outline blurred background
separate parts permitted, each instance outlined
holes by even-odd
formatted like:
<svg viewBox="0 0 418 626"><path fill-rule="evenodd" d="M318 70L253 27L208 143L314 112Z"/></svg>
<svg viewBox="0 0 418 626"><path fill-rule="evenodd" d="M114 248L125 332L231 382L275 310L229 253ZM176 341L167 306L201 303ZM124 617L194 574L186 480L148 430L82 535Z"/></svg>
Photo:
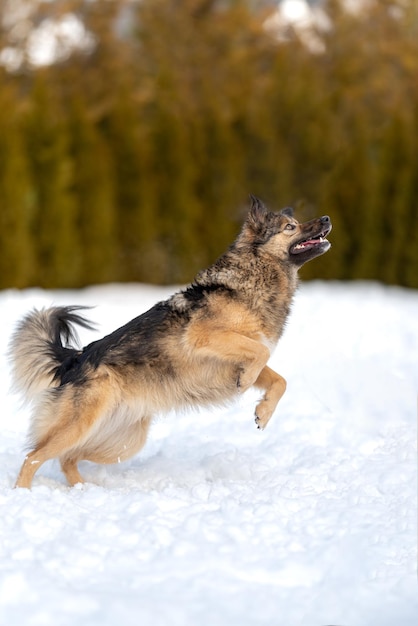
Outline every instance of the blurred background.
<svg viewBox="0 0 418 626"><path fill-rule="evenodd" d="M259 195L272 210L293 204L301 220L328 213L334 225L331 253L302 268L302 278L369 279L418 288L418 3L414 0L324 0L320 2L232 0L25 0L0 0L0 288L38 286L47 288L72 287L115 281L139 281L163 284L188 282L198 270L216 259L236 235L246 209L248 194Z"/></svg>

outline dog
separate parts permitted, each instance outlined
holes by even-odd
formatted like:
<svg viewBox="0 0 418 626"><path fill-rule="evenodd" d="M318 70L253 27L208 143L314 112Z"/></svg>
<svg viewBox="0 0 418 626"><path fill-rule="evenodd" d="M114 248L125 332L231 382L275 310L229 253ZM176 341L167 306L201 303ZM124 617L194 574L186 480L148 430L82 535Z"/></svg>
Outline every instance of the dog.
<svg viewBox="0 0 418 626"><path fill-rule="evenodd" d="M238 237L225 253L208 268L198 273L190 285L103 338L78 350L75 326L92 328L91 323L78 312L84 307L66 306L31 311L19 324L9 344L14 385L34 406L30 432L30 452L25 458L15 486L30 488L35 473L46 460L58 458L69 486L84 482L78 470L78 461L85 460L105 464L120 462L133 456L144 446L151 422L155 416L172 410L225 404L253 386L265 392L255 409L255 421L258 428L265 429L286 388L285 379L267 366L270 355L282 334L298 281L298 271L304 263L326 252L331 245L326 238L332 227L328 215L300 224L293 216L293 209L287 207L279 212L270 212L259 199L251 196L251 206Z"/></svg>

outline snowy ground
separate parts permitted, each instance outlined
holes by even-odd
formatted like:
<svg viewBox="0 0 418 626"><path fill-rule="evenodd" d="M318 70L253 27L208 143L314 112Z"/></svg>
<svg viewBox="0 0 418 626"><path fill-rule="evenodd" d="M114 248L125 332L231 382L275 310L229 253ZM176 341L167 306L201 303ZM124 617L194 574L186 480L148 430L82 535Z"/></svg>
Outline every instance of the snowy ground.
<svg viewBox="0 0 418 626"><path fill-rule="evenodd" d="M140 286L105 286L76 292L10 291L0 292L0 396L3 409L0 416L0 624L27 626L260 626L415 626L418 622L416 511L416 418L418 378L418 293L374 284L311 283L300 288L285 335L270 362L288 381L288 390L266 431L259 432L252 421L256 394L250 391L230 408L180 416L170 415L154 424L146 449L130 462L106 467L85 463L81 472L92 482L72 489L66 486L56 461L45 464L36 475L32 491L11 489L24 456L28 413L8 391L8 367L4 354L15 321L32 307L60 303L97 304L90 316L101 323L100 332L107 333L167 295L171 290ZM83 340L90 341L94 336L84 331Z"/></svg>

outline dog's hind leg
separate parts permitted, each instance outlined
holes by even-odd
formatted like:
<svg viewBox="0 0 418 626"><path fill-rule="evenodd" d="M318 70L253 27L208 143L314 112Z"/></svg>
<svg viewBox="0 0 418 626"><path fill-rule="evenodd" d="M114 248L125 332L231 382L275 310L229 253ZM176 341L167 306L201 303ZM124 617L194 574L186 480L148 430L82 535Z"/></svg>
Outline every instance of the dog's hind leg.
<svg viewBox="0 0 418 626"><path fill-rule="evenodd" d="M47 442L46 444L39 446L27 455L19 473L15 486L30 489L34 475L44 462L57 456L56 450L56 446L51 445L51 442Z"/></svg>
<svg viewBox="0 0 418 626"><path fill-rule="evenodd" d="M72 486L78 483L84 483L84 479L79 472L77 466L78 462L85 460L96 463L105 464L119 463L133 456L144 446L152 419L151 416L140 418L130 424L120 424L118 428L110 427L115 421L111 416L109 420L100 423L100 431L89 435L83 446L75 450L70 450L60 458L61 468L67 479L68 483Z"/></svg>
<svg viewBox="0 0 418 626"><path fill-rule="evenodd" d="M273 414L276 407L279 401L285 392L286 388L286 383L285 379L267 366L263 368L254 384L255 387L265 390L265 394L260 403L256 406L255 413L256 416L255 421L259 429L264 429Z"/></svg>
<svg viewBox="0 0 418 626"><path fill-rule="evenodd" d="M85 449L81 450L78 460L87 460L95 463L106 464L120 463L135 455L145 445L150 425L152 420L152 416L147 416L136 420L129 424L119 424L117 428L113 426L106 431L106 424L101 425L101 437L93 440L86 443ZM110 422L114 421L111 417Z"/></svg>
<svg viewBox="0 0 418 626"><path fill-rule="evenodd" d="M83 483L85 482L78 470L77 464L78 460L71 457L62 457L60 460L61 468L70 486L73 486L78 483Z"/></svg>
<svg viewBox="0 0 418 626"><path fill-rule="evenodd" d="M51 428L42 437L33 451L28 454L21 468L15 487L30 488L34 475L44 462L57 457L64 459L63 470L71 485L83 480L77 469L75 460L65 461L71 458L71 452L67 457L65 453L80 446L87 436L92 426L108 409L109 398L106 393L103 385L96 385L92 388L80 393L83 397L74 398L74 390L70 387L66 388L56 402L49 403L48 407L51 414Z"/></svg>

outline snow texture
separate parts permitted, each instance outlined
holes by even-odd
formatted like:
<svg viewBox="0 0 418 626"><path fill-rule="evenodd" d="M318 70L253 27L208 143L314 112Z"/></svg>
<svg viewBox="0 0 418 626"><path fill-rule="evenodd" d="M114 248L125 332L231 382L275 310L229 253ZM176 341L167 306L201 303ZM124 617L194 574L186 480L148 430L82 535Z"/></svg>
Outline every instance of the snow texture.
<svg viewBox="0 0 418 626"><path fill-rule="evenodd" d="M30 626L138 626L306 626L415 626L418 622L416 512L416 425L418 358L418 293L374 284L310 283L299 288L285 334L270 362L288 381L288 389L266 431L257 431L253 416L257 394L250 390L229 408L162 417L153 425L147 447L133 460L112 466L81 463L81 471L90 482L69 489L56 461L47 462L35 476L32 490L12 488L24 456L29 412L9 390L9 370L5 354L16 321L32 307L59 304L98 305L89 315L100 324L100 334L110 332L174 290L132 285L112 285L76 291L13 290L1 292L0 365L1 428L0 447L0 624ZM83 330L84 343L100 336Z"/></svg>

